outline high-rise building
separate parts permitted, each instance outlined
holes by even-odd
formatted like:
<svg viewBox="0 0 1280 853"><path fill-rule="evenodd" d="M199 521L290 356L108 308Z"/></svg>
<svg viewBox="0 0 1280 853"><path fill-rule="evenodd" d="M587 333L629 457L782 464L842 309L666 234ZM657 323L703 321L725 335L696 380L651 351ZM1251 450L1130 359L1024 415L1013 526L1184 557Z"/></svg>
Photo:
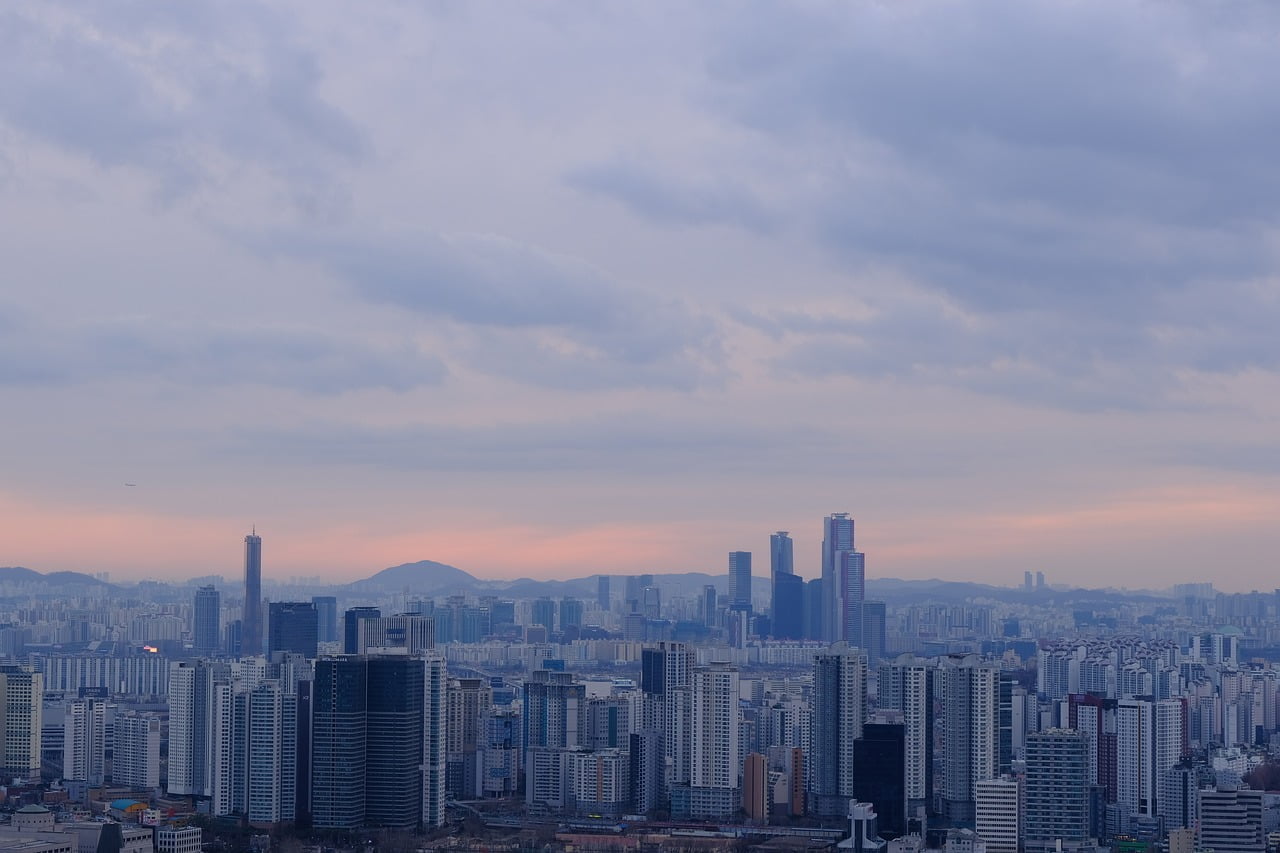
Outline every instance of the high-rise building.
<svg viewBox="0 0 1280 853"><path fill-rule="evenodd" d="M1019 853L1020 823L1020 798L1019 783L1015 778L1005 777L977 781L975 785L975 831L986 843L987 853Z"/></svg>
<svg viewBox="0 0 1280 853"><path fill-rule="evenodd" d="M263 650L263 633L261 621L261 553L262 541L255 529L245 537L244 584L244 605L241 622L241 654L246 657L261 654Z"/></svg>
<svg viewBox="0 0 1280 853"><path fill-rule="evenodd" d="M193 646L197 655L206 656L212 655L219 649L221 628L220 613L220 596L218 591L213 585L200 587L195 594L193 612Z"/></svg>
<svg viewBox="0 0 1280 853"><path fill-rule="evenodd" d="M481 757L480 748L482 719L492 702L492 689L483 679L477 678L449 679L446 691L446 790L453 799L467 800L483 796Z"/></svg>
<svg viewBox="0 0 1280 853"><path fill-rule="evenodd" d="M64 779L84 781L93 786L102 785L105 777L107 738L107 719L109 711L114 713L114 707L109 709L106 698L83 696L69 702L65 710L63 775Z"/></svg>
<svg viewBox="0 0 1280 853"><path fill-rule="evenodd" d="M583 619L583 604L580 600L570 597L564 597L559 604L559 627L562 632L574 628L581 628Z"/></svg>
<svg viewBox="0 0 1280 853"><path fill-rule="evenodd" d="M311 748L311 816L314 827L328 829L358 829L364 825L366 811L365 782L367 774L367 713L368 667L366 658L354 656L335 657L317 659L312 691Z"/></svg>
<svg viewBox="0 0 1280 853"><path fill-rule="evenodd" d="M730 579L730 609L749 612L752 608L752 583L751 552L741 551L734 551L729 553L728 563Z"/></svg>
<svg viewBox="0 0 1280 853"><path fill-rule="evenodd" d="M1160 813L1157 804L1160 783L1166 771L1178 764L1183 756L1183 705L1180 699L1157 700L1135 699L1121 699L1116 704L1116 801L1122 820L1131 821L1137 818L1152 818Z"/></svg>
<svg viewBox="0 0 1280 853"><path fill-rule="evenodd" d="M934 665L932 661L906 654L880 666L878 679L879 705L881 709L900 711L903 717L904 731L904 785L910 811L930 805L929 800L933 787L934 745Z"/></svg>
<svg viewBox="0 0 1280 853"><path fill-rule="evenodd" d="M825 636L825 615L826 609L823 598L825 583L822 578L816 578L805 582L803 605L803 635L806 640L823 640Z"/></svg>
<svg viewBox="0 0 1280 853"><path fill-rule="evenodd" d="M343 635L344 639L343 652L349 655L358 653L359 643L359 620L381 617L381 612L378 607L368 606L352 607L345 611L344 616Z"/></svg>
<svg viewBox="0 0 1280 853"><path fill-rule="evenodd" d="M976 781L997 777L999 736L998 717L1000 667L975 655L954 655L941 658L935 676L935 697L941 708L939 777L935 779L936 811L955 824L973 825Z"/></svg>
<svg viewBox="0 0 1280 853"><path fill-rule="evenodd" d="M717 591L715 585L705 585L701 599L701 612L703 624L709 627L714 627L717 622Z"/></svg>
<svg viewBox="0 0 1280 853"><path fill-rule="evenodd" d="M871 667L878 667L886 653L886 604L882 601L864 601L862 607L863 612L862 647L866 653ZM884 813L877 808L880 818L880 825L882 829L886 826Z"/></svg>
<svg viewBox="0 0 1280 853"><path fill-rule="evenodd" d="M548 597L542 597L532 602L530 624L544 626L549 635L555 628L556 602Z"/></svg>
<svg viewBox="0 0 1280 853"><path fill-rule="evenodd" d="M1229 851L1233 853L1263 853L1268 849L1263 818L1264 797L1262 791L1250 790L1245 786L1220 782L1215 789L1204 789L1200 791L1199 813L1200 817L1199 829L1200 835L1199 850Z"/></svg>
<svg viewBox="0 0 1280 853"><path fill-rule="evenodd" d="M749 753L744 760L742 796L742 807L749 820L760 822L767 820L772 797L769 784L768 762L766 756L760 753Z"/></svg>
<svg viewBox="0 0 1280 853"><path fill-rule="evenodd" d="M906 833L905 754L904 725L899 723L866 722L863 726L862 737L854 742L854 761L858 769L854 779L854 798L861 802L871 802L875 808L880 835L887 838L897 837Z"/></svg>
<svg viewBox="0 0 1280 853"><path fill-rule="evenodd" d="M316 606L317 616L317 629L318 641L324 643L338 642L338 619L337 600L335 596L322 595L312 597L312 603Z"/></svg>
<svg viewBox="0 0 1280 853"><path fill-rule="evenodd" d="M606 575L600 575L597 579L597 606L602 610L607 611L611 608L610 585L610 577Z"/></svg>
<svg viewBox="0 0 1280 853"><path fill-rule="evenodd" d="M112 772L112 785L140 790L154 791L160 784L161 718L159 714L126 711L117 714L115 721Z"/></svg>
<svg viewBox="0 0 1280 853"><path fill-rule="evenodd" d="M424 734L425 669L423 658L404 654L392 655L370 655L367 660L366 750L365 821L367 826L412 829L419 823L422 804L422 777Z"/></svg>
<svg viewBox="0 0 1280 853"><path fill-rule="evenodd" d="M838 817L847 812L849 800L854 797L854 782L858 767L855 758L855 743L862 735L867 706L867 660L860 650L838 642L828 652L814 656L814 675L809 795L810 799L809 812L822 817Z"/></svg>
<svg viewBox="0 0 1280 853"><path fill-rule="evenodd" d="M375 649L403 648L412 656L434 649L436 636L433 616L417 614L401 614L393 616L381 616L360 618L353 621L357 628L357 639L356 650L358 654L365 654Z"/></svg>
<svg viewBox="0 0 1280 853"><path fill-rule="evenodd" d="M447 726L446 697L448 679L445 658L439 652L429 652L424 657L424 674L422 772L421 822L426 829L444 825L447 795L445 786L447 758L446 745Z"/></svg>
<svg viewBox="0 0 1280 853"><path fill-rule="evenodd" d="M1048 729L1028 734L1026 748L1026 776L1024 838L1024 849L1033 853L1039 851L1080 849L1089 841L1089 820L1088 741L1082 733L1067 729Z"/></svg>
<svg viewBox="0 0 1280 853"><path fill-rule="evenodd" d="M704 667L695 667L689 675L689 775L687 784L676 784L671 786L672 814L676 819L711 820L731 817L740 806L742 758L740 743L739 671L729 664L716 662Z"/></svg>
<svg viewBox="0 0 1280 853"><path fill-rule="evenodd" d="M788 531L778 531L770 536L771 575L786 574L791 575L795 574L794 570L793 543Z"/></svg>
<svg viewBox="0 0 1280 853"><path fill-rule="evenodd" d="M772 579L771 623L773 637L780 639L803 639L805 635L804 628L804 581L800 576L792 574L776 574Z"/></svg>
<svg viewBox="0 0 1280 853"><path fill-rule="evenodd" d="M641 655L641 695L640 718L633 727L640 736L632 739L632 788L649 808L666 807L672 786L688 784L690 776L690 723L691 705L690 678L695 659L694 651L687 644L663 641L643 649Z"/></svg>
<svg viewBox="0 0 1280 853"><path fill-rule="evenodd" d="M236 695L238 730L244 733L244 742L237 746L244 763L237 774L244 793L242 810L250 824L256 826L274 826L294 821L296 815L297 725L297 697L275 680L264 680L250 690Z"/></svg>
<svg viewBox="0 0 1280 853"><path fill-rule="evenodd" d="M835 513L825 518L822 548L822 563L821 570L823 611L822 616L824 639L832 643L848 639L842 633L847 622L844 613L842 584L838 574L837 554L842 551L852 551L854 547L854 520L846 513Z"/></svg>
<svg viewBox="0 0 1280 853"><path fill-rule="evenodd" d="M566 754L582 745L585 737L586 707L585 685L577 681L571 673L536 669L523 684L523 704L525 716L524 749L526 776L526 804L532 808L559 809L565 807L567 762Z"/></svg>
<svg viewBox="0 0 1280 853"><path fill-rule="evenodd" d="M316 606L311 602L271 602L269 606L269 652L273 654L280 652L295 652L309 658L316 658L318 648L318 622Z"/></svg>
<svg viewBox="0 0 1280 853"><path fill-rule="evenodd" d="M864 617L865 587L865 554L854 550L841 550L836 553L836 568L840 600L838 604L839 615L842 620L843 641L860 648L864 646L862 634Z"/></svg>
<svg viewBox="0 0 1280 853"><path fill-rule="evenodd" d="M168 791L171 796L210 797L212 814L228 814L234 809L234 719L229 666L199 658L193 661L171 662L168 689L169 722Z"/></svg>

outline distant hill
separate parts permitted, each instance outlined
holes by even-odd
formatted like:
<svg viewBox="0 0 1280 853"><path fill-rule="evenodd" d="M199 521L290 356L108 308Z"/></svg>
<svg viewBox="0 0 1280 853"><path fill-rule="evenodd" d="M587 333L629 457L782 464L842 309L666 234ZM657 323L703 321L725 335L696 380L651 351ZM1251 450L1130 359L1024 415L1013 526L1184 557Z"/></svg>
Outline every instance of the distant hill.
<svg viewBox="0 0 1280 853"><path fill-rule="evenodd" d="M446 595L474 590L486 584L470 574L453 566L429 560L403 564L385 569L368 578L349 584L348 588L354 592L382 592L393 593L408 589L412 592L435 595Z"/></svg>
<svg viewBox="0 0 1280 853"><path fill-rule="evenodd" d="M83 586L109 586L111 585L90 575L78 572L68 571L59 571L46 574L23 567L0 567L0 584L9 583L26 583L60 587Z"/></svg>

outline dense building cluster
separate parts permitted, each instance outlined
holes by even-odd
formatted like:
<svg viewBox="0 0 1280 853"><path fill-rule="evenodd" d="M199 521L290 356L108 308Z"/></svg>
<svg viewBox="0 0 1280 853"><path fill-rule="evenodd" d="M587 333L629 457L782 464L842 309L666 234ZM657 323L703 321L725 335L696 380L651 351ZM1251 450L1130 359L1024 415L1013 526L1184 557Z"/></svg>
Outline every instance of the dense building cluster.
<svg viewBox="0 0 1280 853"><path fill-rule="evenodd" d="M625 828L701 824L734 837L792 836L872 850L1010 853L1166 845L1169 849L1266 850L1280 828L1280 798L1258 782L1277 748L1279 674L1272 662L1277 595L1219 595L1203 584L1161 595L1098 594L1073 598L1028 573L1023 587L867 597L866 558L855 546L853 518L836 513L823 521L821 565L811 582L796 575L790 534L772 534L767 584L754 578L750 551L730 551L725 578L599 575L559 594L472 590L436 594L357 587L299 595L303 583L263 600L262 538L246 536L243 585L214 580L54 599L31 589L3 589L9 620L0 631L0 757L10 802L62 804L58 828L99 813L135 822L145 814L202 814L268 829L423 831L472 815L487 823ZM170 835L185 827L157 820ZM191 834L164 842L191 845Z"/></svg>

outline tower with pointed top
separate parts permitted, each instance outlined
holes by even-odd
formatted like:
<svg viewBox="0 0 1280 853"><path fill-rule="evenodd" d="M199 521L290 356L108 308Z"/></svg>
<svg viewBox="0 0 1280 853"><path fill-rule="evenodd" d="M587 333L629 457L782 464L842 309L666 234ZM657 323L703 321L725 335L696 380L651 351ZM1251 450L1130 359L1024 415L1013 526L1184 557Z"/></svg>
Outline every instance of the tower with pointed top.
<svg viewBox="0 0 1280 853"><path fill-rule="evenodd" d="M244 657L263 653L261 607L261 537L256 534L256 524L245 538L245 566L244 570L245 598L242 619L241 652Z"/></svg>

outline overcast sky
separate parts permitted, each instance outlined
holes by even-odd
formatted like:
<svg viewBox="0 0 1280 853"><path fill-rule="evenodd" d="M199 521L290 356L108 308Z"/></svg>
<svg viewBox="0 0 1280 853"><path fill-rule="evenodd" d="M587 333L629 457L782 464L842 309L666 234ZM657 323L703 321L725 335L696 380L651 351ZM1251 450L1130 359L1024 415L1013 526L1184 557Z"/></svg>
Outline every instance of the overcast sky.
<svg viewBox="0 0 1280 853"><path fill-rule="evenodd" d="M435 558L484 577L565 577L600 572L725 570L728 550L752 550L765 575L770 531L791 530L800 574L816 575L823 515L853 513L870 575L1020 583L1022 570L1045 570L1050 582L1153 587L1209 579L1224 589L1275 588L1280 506L1280 6L1270 3L1078 2L332 3L262 3L13 3L0 13L0 566L108 571L120 578L238 574L250 524L264 537L264 573L354 579L395 563Z"/></svg>

